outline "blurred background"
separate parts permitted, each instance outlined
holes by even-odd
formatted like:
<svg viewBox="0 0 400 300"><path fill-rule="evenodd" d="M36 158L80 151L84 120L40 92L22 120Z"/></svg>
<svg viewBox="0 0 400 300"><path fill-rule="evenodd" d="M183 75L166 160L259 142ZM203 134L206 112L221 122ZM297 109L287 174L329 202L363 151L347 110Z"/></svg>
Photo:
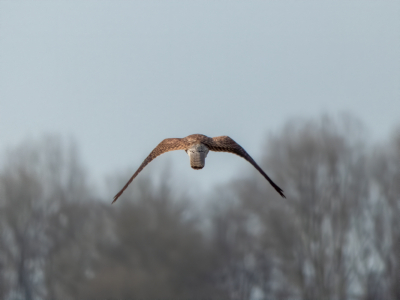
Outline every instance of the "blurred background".
<svg viewBox="0 0 400 300"><path fill-rule="evenodd" d="M0 299L14 300L59 299L312 299L400 299L400 1L91 1L3 1L0 7ZM116 203L111 205L112 199L154 147L164 138L183 137L196 133L212 136L228 135L244 147L247 151L285 192L287 199L282 199L257 171L243 159L227 153L209 153L205 168L200 171L191 170L186 152L178 151L160 156L144 169Z"/></svg>

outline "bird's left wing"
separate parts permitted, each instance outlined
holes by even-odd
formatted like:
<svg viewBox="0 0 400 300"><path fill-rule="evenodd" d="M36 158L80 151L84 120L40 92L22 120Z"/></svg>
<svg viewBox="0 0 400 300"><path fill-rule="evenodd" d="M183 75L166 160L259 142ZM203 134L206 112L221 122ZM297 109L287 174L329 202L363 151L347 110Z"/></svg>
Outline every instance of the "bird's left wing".
<svg viewBox="0 0 400 300"><path fill-rule="evenodd" d="M143 162L138 169L132 176L123 188L115 195L113 199L113 203L117 200L128 186L133 180L144 168L149 163L158 156L162 154L170 151L179 150L185 150L186 146L182 141L182 139L178 138L170 138L162 141L148 156Z"/></svg>
<svg viewBox="0 0 400 300"><path fill-rule="evenodd" d="M234 140L227 136L218 136L220 137L215 137L203 142L212 151L233 153L245 159L255 167L265 178L275 189L282 197L286 198L284 194L282 189L271 180L267 174L263 171L249 154L238 144Z"/></svg>

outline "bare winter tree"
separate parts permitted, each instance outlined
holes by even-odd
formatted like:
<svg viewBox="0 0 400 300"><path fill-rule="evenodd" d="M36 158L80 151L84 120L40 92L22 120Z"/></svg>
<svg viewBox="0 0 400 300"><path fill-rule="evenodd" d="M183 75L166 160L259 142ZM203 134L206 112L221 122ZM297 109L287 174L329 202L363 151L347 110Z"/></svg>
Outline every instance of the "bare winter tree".
<svg viewBox="0 0 400 300"><path fill-rule="evenodd" d="M287 199L280 198L256 172L243 176L215 189L208 197L209 212L200 212L195 210L177 188L164 180L142 177L121 197L120 202L111 206L109 202L95 201L74 145L53 137L27 142L9 152L0 171L0 299L11 299L167 299L302 299L306 300L323 299L400 299L400 159L400 133L395 134L390 143L380 146L371 155L361 126L352 117L334 118L324 117L319 120L289 122L280 133L268 139L262 165L285 191Z"/></svg>
<svg viewBox="0 0 400 300"><path fill-rule="evenodd" d="M373 179L371 187L373 196L371 199L369 207L369 213L372 218L373 235L371 234L372 243L370 259L375 268L368 270L368 279L365 283L366 289L365 299L371 299L374 297L384 299L400 299L400 129L393 136L390 142L384 147L377 148L371 164Z"/></svg>
<svg viewBox="0 0 400 300"><path fill-rule="evenodd" d="M59 139L51 138L25 144L9 153L6 165L0 175L2 202L0 207L1 237L0 256L5 257L6 269L2 272L10 289L7 296L13 299L97 299L106 297L115 298L196 298L213 296L218 298L225 296L214 284L214 270L219 263L198 227L191 209L174 194L167 184L156 186L147 178L137 181L138 186L131 194L127 193L118 206L91 201L84 173L73 149L69 150Z"/></svg>
<svg viewBox="0 0 400 300"><path fill-rule="evenodd" d="M201 232L192 218L188 216L189 208L183 200L175 197L168 185L155 186L146 178L141 178L136 184L136 189L126 194L117 205L108 206L111 234L104 238L106 234L98 231L92 233L103 242L97 245L92 271L92 277L83 282L74 297L85 299L97 299L101 298L122 299L191 299L223 296L214 286L213 270L218 263L215 259Z"/></svg>
<svg viewBox="0 0 400 300"><path fill-rule="evenodd" d="M79 170L74 148L70 148L72 152L66 153L65 148L60 139L52 137L48 137L38 141L29 141L14 149L8 153L5 166L0 175L0 181L2 200L0 224L2 228L2 252L6 259L6 279L11 288L10 297L17 299L21 298L28 300L46 296L46 289L44 283L46 276L43 267L48 250L51 243L46 235L49 217L57 212L61 202L73 196L74 192L76 197L80 197L84 189L84 181Z"/></svg>
<svg viewBox="0 0 400 300"><path fill-rule="evenodd" d="M99 248L102 243L109 234L110 219L106 207L99 202L91 201L85 201L83 202L76 202L62 203L57 214L53 214L48 220L47 236L51 242L47 254L45 267L47 295L49 299L72 299L81 298L83 288L87 286L91 281L94 275L94 268L97 261L104 258L99 255Z"/></svg>
<svg viewBox="0 0 400 300"><path fill-rule="evenodd" d="M367 155L362 140L362 127L350 117L344 117L338 121L325 117L318 121L295 121L288 124L281 133L269 139L263 163L287 195L287 200L276 198L256 176L240 183L236 182L230 186L235 192L241 204L240 208L241 214L253 226L253 231L258 232L252 244L254 250L246 252L258 258L257 265L263 264L270 267L268 279L268 284L253 283L258 289L262 289L264 296L279 299L294 297L302 299L347 299L352 292L357 259L353 258L359 254L359 246L354 242L357 238L353 230L353 223L359 221L358 216L362 210L361 201L368 198ZM261 279L261 272L253 267L253 276Z"/></svg>
<svg viewBox="0 0 400 300"><path fill-rule="evenodd" d="M247 211L243 211L241 205L236 203L236 195L231 195L225 188L214 200L219 201L218 204L210 204L211 208L211 221L212 225L211 238L213 248L218 257L220 269L216 269L216 283L228 296L230 300L243 299L249 299L257 297L256 291L257 287L262 288L264 295L268 290L268 283L271 271L271 260L264 249L260 249L259 237L257 233L257 224L251 223L257 221ZM220 206L221 202L227 197L230 204L226 203L223 207Z"/></svg>
<svg viewBox="0 0 400 300"><path fill-rule="evenodd" d="M264 161L274 168L276 176L284 181L289 196L282 213L284 222L291 223L291 242L287 245L288 233L281 230L272 228L277 247L276 252L281 263L286 264L285 269L289 272L287 278L291 286L296 286L302 299L347 299L352 292L355 258L360 250L353 241L357 238L352 230L354 222L359 221L357 217L362 210L362 201L368 198L367 154L364 149L362 129L358 122L346 115L337 121L324 116L320 121L312 121L301 124L295 122L287 125L282 135L270 139L270 156ZM275 225L277 220L273 218Z"/></svg>

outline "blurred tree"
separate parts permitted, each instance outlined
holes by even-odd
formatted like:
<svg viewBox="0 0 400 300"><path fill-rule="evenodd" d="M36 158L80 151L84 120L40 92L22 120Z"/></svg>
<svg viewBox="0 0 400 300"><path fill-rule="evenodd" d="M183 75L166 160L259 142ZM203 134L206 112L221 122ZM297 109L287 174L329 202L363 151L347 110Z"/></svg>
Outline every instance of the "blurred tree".
<svg viewBox="0 0 400 300"><path fill-rule="evenodd" d="M251 217L245 212L241 208L234 200L235 196L229 197L230 192L223 192L225 197L220 197L217 204L211 204L211 220L212 226L211 239L215 254L218 255L219 269L216 269L216 283L228 296L230 300L243 299L251 299L257 286L262 286L264 294L268 289L268 283L271 271L271 262L265 251L261 251L257 233L251 221ZM225 203L221 208L221 203L227 195L228 197L227 201L232 201L232 204Z"/></svg>
<svg viewBox="0 0 400 300"><path fill-rule="evenodd" d="M264 162L273 168L276 177L282 180L288 195L288 201L282 203L280 222L292 223L285 226L270 227L277 224L276 218L265 219L274 243L277 256L281 263L285 263L285 270L290 272L287 278L291 286L296 286L302 299L346 299L350 291L355 265L354 257L361 250L351 241L358 238L352 230L353 222L362 221L356 218L362 210L362 203L369 195L367 168L367 155L363 141L363 131L361 125L349 116L344 116L337 121L325 116L319 122L289 123L281 135L269 139L270 153ZM268 220L274 220L269 225Z"/></svg>
<svg viewBox="0 0 400 300"><path fill-rule="evenodd" d="M253 250L247 250L247 254L258 258L256 265L268 266L268 284L261 284L262 280L253 279L255 287L262 289L265 297L273 297L279 299L298 297L302 299L346 299L353 283L356 265L356 260L352 258L358 255L360 248L352 241L358 237L352 231L354 222L360 221L358 216L362 210L362 201L369 196L367 169L367 157L363 141L362 127L350 117L344 117L338 121L324 116L320 121L295 121L288 123L282 132L270 138L266 147L268 151L263 160L263 165L280 186L284 187L287 199L279 199L256 173L247 180L233 182L229 187L236 196L232 197L241 203L237 209L246 221L241 226L251 227L256 236L251 243ZM261 272L254 266L252 277L261 278ZM250 244L244 239L241 243ZM247 257L244 252L241 257Z"/></svg>
<svg viewBox="0 0 400 300"><path fill-rule="evenodd" d="M373 232L370 236L372 243L370 259L373 263L375 270L369 270L368 279L366 283L366 299L370 299L378 294L379 298L394 299L400 299L400 129L393 135L393 139L384 147L377 148L371 163L373 182L371 186L372 192L374 196L369 206L369 213L373 221Z"/></svg>
<svg viewBox="0 0 400 300"><path fill-rule="evenodd" d="M76 156L76 151L73 144L69 147L70 152L63 150L67 148L58 137L47 137L37 141L28 141L7 154L6 164L0 174L0 183L2 204L0 210L2 234L1 239L1 251L6 261L6 280L10 286L10 298L15 299L34 299L46 296L45 277L43 267L49 247L51 242L46 235L49 217L57 213L61 202L75 196L81 195L84 189L85 182Z"/></svg>
<svg viewBox="0 0 400 300"><path fill-rule="evenodd" d="M66 202L61 204L57 213L52 215L48 219L48 225L46 233L50 243L47 253L45 266L46 282L46 287L48 299L76 299L81 293L82 288L89 283L93 275L93 269L96 259L100 259L98 251L99 245L108 231L106 227L111 224L107 217L107 213L101 203L93 201L86 201L84 202Z"/></svg>
<svg viewBox="0 0 400 300"><path fill-rule="evenodd" d="M361 126L351 117L336 119L324 117L318 121L293 121L287 124L279 135L271 136L264 149L268 150L261 161L263 166L277 183L284 188L287 199L281 199L256 171L219 187L207 196L209 211L197 211L185 197L168 182L169 174L162 173L162 180L143 177L137 179L115 205L96 200L87 183L87 176L78 157L75 145L54 137L27 142L10 152L0 173L0 299L167 299L291 299L400 299L400 181L400 131L385 147L381 146L371 155ZM126 182L124 175L114 189Z"/></svg>
<svg viewBox="0 0 400 300"><path fill-rule="evenodd" d="M202 234L193 219L187 217L189 208L185 202L172 196L171 190L164 184L159 187L153 186L147 178L140 178L135 187L115 204L109 207L112 233L97 249L98 257L94 261L92 278L84 285L78 294L79 298L90 299L108 298L129 299L185 299L206 298L211 295L222 296L214 287L213 280L213 270L218 263L214 258Z"/></svg>

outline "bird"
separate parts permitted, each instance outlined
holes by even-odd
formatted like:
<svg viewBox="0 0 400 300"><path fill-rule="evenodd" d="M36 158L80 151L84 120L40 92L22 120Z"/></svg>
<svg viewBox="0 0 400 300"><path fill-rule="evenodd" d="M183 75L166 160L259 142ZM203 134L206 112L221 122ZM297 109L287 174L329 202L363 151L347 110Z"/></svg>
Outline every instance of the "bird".
<svg viewBox="0 0 400 300"><path fill-rule="evenodd" d="M112 203L114 203L121 195L138 174L153 160L160 155L164 153L176 150L184 150L189 156L191 167L196 170L202 169L205 165L205 159L209 151L220 152L226 152L235 154L245 159L255 167L283 198L286 198L282 189L272 181L268 175L264 172L254 160L241 146L228 136L220 136L211 138L205 135L199 134L195 134L182 138L167 138L157 145L147 157L125 185L114 197Z"/></svg>

